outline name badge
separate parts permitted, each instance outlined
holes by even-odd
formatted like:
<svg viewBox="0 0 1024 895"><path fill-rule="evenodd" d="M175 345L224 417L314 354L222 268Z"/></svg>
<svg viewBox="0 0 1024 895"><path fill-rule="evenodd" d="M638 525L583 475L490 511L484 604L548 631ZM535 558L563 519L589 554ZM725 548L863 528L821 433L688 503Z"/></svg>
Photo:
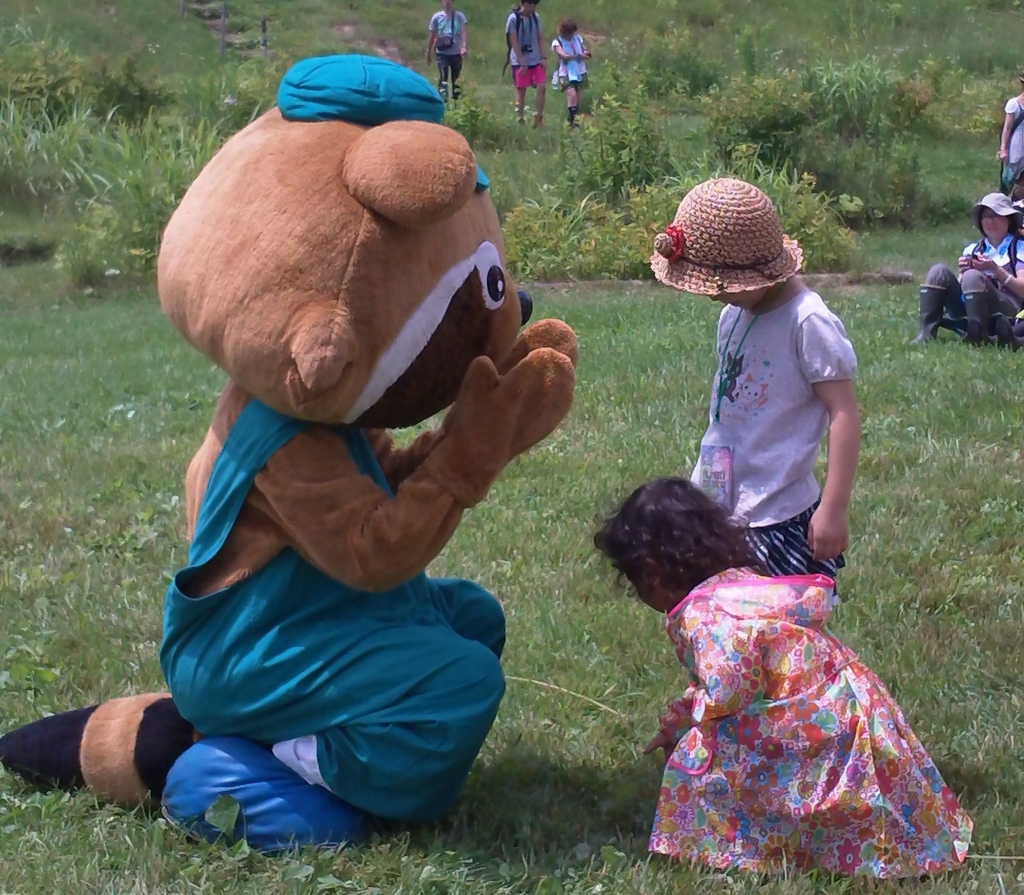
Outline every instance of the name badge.
<svg viewBox="0 0 1024 895"><path fill-rule="evenodd" d="M726 445L701 444L698 467L699 475L699 488L722 505L731 510L733 501L732 476L733 451L731 447Z"/></svg>

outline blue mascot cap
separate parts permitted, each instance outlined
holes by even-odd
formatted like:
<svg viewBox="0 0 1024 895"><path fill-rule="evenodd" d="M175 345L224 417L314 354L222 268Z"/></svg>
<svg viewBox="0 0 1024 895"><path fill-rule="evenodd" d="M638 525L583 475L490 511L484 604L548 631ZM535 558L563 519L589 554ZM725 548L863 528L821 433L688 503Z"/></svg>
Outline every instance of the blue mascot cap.
<svg viewBox="0 0 1024 895"><path fill-rule="evenodd" d="M385 58L353 54L309 58L296 63L284 75L278 90L277 103L283 118L292 121L325 121L340 120L371 127L395 120L416 120L441 123L446 108L437 90L425 78L408 68ZM487 189L490 181L477 166L477 190Z"/></svg>

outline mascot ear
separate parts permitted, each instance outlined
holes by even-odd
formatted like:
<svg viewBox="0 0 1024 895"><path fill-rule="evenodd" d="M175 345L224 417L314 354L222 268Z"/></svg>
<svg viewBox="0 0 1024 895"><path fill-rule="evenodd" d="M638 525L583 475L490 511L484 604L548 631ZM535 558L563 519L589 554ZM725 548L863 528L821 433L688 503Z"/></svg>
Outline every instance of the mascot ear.
<svg viewBox="0 0 1024 895"><path fill-rule="evenodd" d="M425 229L455 214L469 201L476 188L476 160L468 144L460 134L441 125L420 121L394 121L367 130L346 154L343 172L344 183L352 196L364 206L401 226L412 229Z"/></svg>
<svg viewBox="0 0 1024 895"><path fill-rule="evenodd" d="M311 396L328 391L340 381L347 367L353 362L352 341L346 318L342 310L334 303L325 306L322 301L305 306L291 321L292 336L289 341L294 368L287 376L287 385L293 401L298 407Z"/></svg>

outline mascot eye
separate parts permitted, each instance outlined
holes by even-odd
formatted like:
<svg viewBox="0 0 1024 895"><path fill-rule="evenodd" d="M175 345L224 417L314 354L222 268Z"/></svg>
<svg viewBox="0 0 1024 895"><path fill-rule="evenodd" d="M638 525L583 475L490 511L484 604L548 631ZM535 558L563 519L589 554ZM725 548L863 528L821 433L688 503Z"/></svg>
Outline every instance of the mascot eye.
<svg viewBox="0 0 1024 895"><path fill-rule="evenodd" d="M501 267L497 266L491 266L487 274L486 281L486 287L487 293L485 300L489 308L495 309L503 303L505 297L506 287L505 275Z"/></svg>

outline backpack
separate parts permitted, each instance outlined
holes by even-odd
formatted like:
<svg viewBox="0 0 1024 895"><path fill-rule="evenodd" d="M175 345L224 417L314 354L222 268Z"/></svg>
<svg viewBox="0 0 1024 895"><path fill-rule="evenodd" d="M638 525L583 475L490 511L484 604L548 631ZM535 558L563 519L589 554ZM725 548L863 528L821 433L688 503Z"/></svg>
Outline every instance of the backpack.
<svg viewBox="0 0 1024 895"><path fill-rule="evenodd" d="M516 17L515 29L516 29L517 40L522 48L522 36L523 18L521 6L516 5L511 11ZM505 64L502 71L503 77L511 61L512 47L510 32L506 29L506 37L507 51ZM539 34L540 27L538 15L536 11L530 15L534 25L534 31Z"/></svg>

